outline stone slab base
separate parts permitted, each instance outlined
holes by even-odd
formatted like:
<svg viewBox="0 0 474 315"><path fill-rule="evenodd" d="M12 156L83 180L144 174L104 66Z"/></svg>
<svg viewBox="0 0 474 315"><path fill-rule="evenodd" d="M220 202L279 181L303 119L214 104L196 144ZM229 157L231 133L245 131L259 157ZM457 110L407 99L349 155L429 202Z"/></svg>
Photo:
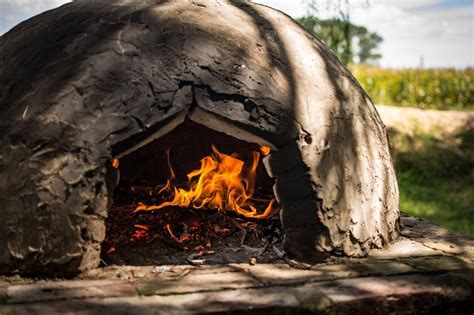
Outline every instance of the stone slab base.
<svg viewBox="0 0 474 315"><path fill-rule="evenodd" d="M470 314L474 311L474 240L456 235L436 225L411 217L402 217L403 237L386 249L374 251L369 257L361 259L338 258L328 263L297 269L285 264L234 264L207 266L150 266L144 267L114 266L93 270L74 280L39 280L16 277L0 277L0 314L197 314L214 313L237 314L307 314L325 312L345 313L354 312L366 314L386 312L406 314L430 312Z"/></svg>

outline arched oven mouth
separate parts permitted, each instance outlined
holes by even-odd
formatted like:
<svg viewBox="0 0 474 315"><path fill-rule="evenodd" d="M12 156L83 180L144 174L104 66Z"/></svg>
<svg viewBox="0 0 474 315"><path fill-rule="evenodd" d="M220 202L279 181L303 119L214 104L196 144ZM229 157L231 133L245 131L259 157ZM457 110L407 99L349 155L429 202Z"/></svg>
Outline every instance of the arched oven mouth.
<svg viewBox="0 0 474 315"><path fill-rule="evenodd" d="M280 219L281 208L273 193L274 180L269 177L262 160L271 153L271 147L257 143L245 141L207 127L186 117L178 120L180 124L155 133L152 139L145 139L131 149L115 157L110 162L109 180L115 186L106 224L106 237L102 244L101 259L103 265L116 264L139 265L181 264L216 264L246 262L278 262L282 260L284 234Z"/></svg>

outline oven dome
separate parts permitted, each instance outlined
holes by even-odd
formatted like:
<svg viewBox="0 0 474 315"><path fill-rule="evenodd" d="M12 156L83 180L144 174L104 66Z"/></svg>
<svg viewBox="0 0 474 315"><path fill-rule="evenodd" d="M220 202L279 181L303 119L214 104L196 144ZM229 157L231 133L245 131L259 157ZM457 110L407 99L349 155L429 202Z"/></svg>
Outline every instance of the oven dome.
<svg viewBox="0 0 474 315"><path fill-rule="evenodd" d="M285 245L287 252L297 257L337 254L364 256L371 248L383 246L398 236L398 190L384 125L370 100L355 80L328 48L284 14L271 8L244 1L218 0L118 1L75 1L22 22L0 38L0 240L0 272L35 272L68 274L97 266L111 192L110 161L164 130L172 128L186 117L211 128L245 140L257 139L272 148L273 152L266 160L267 169L276 180L274 192L284 210Z"/></svg>

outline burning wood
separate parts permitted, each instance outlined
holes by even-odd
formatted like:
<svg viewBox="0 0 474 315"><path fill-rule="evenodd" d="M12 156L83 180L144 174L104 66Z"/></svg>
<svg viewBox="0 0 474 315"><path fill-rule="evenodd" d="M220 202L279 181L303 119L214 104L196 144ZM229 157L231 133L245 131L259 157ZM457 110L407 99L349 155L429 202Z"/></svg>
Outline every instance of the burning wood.
<svg viewBox="0 0 474 315"><path fill-rule="evenodd" d="M253 199L255 188L255 179L257 167L260 159L260 153L253 152L253 159L250 167L245 168L245 162L237 158L237 154L227 155L222 153L212 144L212 154L201 159L201 167L187 174L188 182L185 188L179 188L171 182L175 179L169 156L169 151L167 151L168 163L170 175L166 185L157 193L158 195L167 192L173 196L172 200L149 206L141 203L136 207L135 212L157 210L171 206L186 207L192 207L197 209L206 208L222 210L234 211L245 217L258 219L268 217L272 211L274 199L269 200L267 205L263 211L258 211L254 204L257 200ZM270 150L268 147L260 147L263 154L269 154Z"/></svg>
<svg viewBox="0 0 474 315"><path fill-rule="evenodd" d="M253 256L259 260L264 251L268 248L268 240L278 240L281 245L282 232L278 217L278 208L268 217L264 219L243 219L236 214L220 212L218 210L196 211L191 208L178 208L173 206L153 212L132 213L131 204L119 205L114 205L107 223L107 238L103 245L103 259L105 263L122 264L168 264L191 263L199 265L199 260L203 257L189 256L202 252L213 251L217 253L208 257L205 261L235 261L248 262ZM232 253L231 258L227 258L222 252ZM277 257L271 251L267 251L267 256Z"/></svg>
<svg viewBox="0 0 474 315"><path fill-rule="evenodd" d="M198 265L202 265L206 263L206 260L201 257L208 255L212 255L215 254L215 251L209 250L206 251L200 251L196 253L194 253L188 256L187 260L190 264L200 266Z"/></svg>
<svg viewBox="0 0 474 315"><path fill-rule="evenodd" d="M140 240L145 238L149 236L148 235L149 227L146 225L135 224L134 226L136 229L134 233L131 237L130 240L133 242L140 241Z"/></svg>
<svg viewBox="0 0 474 315"><path fill-rule="evenodd" d="M255 146L247 150L232 149L233 154L225 154L209 143L212 153L200 159L200 164L192 164L205 154L205 146L201 149L204 154L186 162L189 167L183 167L182 153L178 150L174 153L177 159L176 170L173 169L170 149L165 151L166 155L161 158L160 170L161 174L168 172L168 176L154 181L152 177L137 176L133 173L121 172L120 188L115 191L114 201L107 223L107 238L103 245L103 263L135 263L142 264L145 260L147 264L172 263L187 263L198 265L212 261L250 261L252 257L260 261L264 253L274 256L273 252L267 250L274 239L282 240L281 226L279 219L279 208L275 203L271 189L262 188L260 176L261 172L260 156L270 154L270 148ZM120 161L120 168L127 169L127 165L132 165L130 160L124 159ZM112 166L118 168L119 160L112 160Z"/></svg>
<svg viewBox="0 0 474 315"><path fill-rule="evenodd" d="M190 238L189 234L186 233L186 231L179 237L180 238L176 237L171 228L171 226L170 224L166 224L166 228L173 240L174 240L179 243L182 243L186 241L190 240Z"/></svg>
<svg viewBox="0 0 474 315"><path fill-rule="evenodd" d="M110 254L116 251L116 250L115 246L112 245L107 251L107 252L105 253Z"/></svg>

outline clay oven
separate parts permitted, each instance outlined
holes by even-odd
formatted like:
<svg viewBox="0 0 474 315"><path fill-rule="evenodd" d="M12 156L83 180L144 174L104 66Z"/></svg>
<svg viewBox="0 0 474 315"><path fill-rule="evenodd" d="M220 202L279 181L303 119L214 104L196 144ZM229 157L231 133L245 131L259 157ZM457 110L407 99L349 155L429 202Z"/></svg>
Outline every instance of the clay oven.
<svg viewBox="0 0 474 315"><path fill-rule="evenodd" d="M385 128L371 101L351 75L322 43L281 12L246 1L136 0L76 1L23 22L0 38L0 241L0 271L68 275L97 266L106 232L105 224L117 185L120 181L116 163L160 141L175 141L171 147L197 152L196 138L209 145L219 141L218 149L230 155L234 149L256 153L263 147L268 155L260 155L269 178L264 180L277 202L284 231L284 249L289 256L302 260L321 261L329 255L365 256L370 249L384 246L398 235L398 188L391 160ZM130 173L147 174L141 167L148 162L143 158ZM160 169L166 169L166 159L161 158ZM155 145L161 156L165 156L165 149Z"/></svg>

